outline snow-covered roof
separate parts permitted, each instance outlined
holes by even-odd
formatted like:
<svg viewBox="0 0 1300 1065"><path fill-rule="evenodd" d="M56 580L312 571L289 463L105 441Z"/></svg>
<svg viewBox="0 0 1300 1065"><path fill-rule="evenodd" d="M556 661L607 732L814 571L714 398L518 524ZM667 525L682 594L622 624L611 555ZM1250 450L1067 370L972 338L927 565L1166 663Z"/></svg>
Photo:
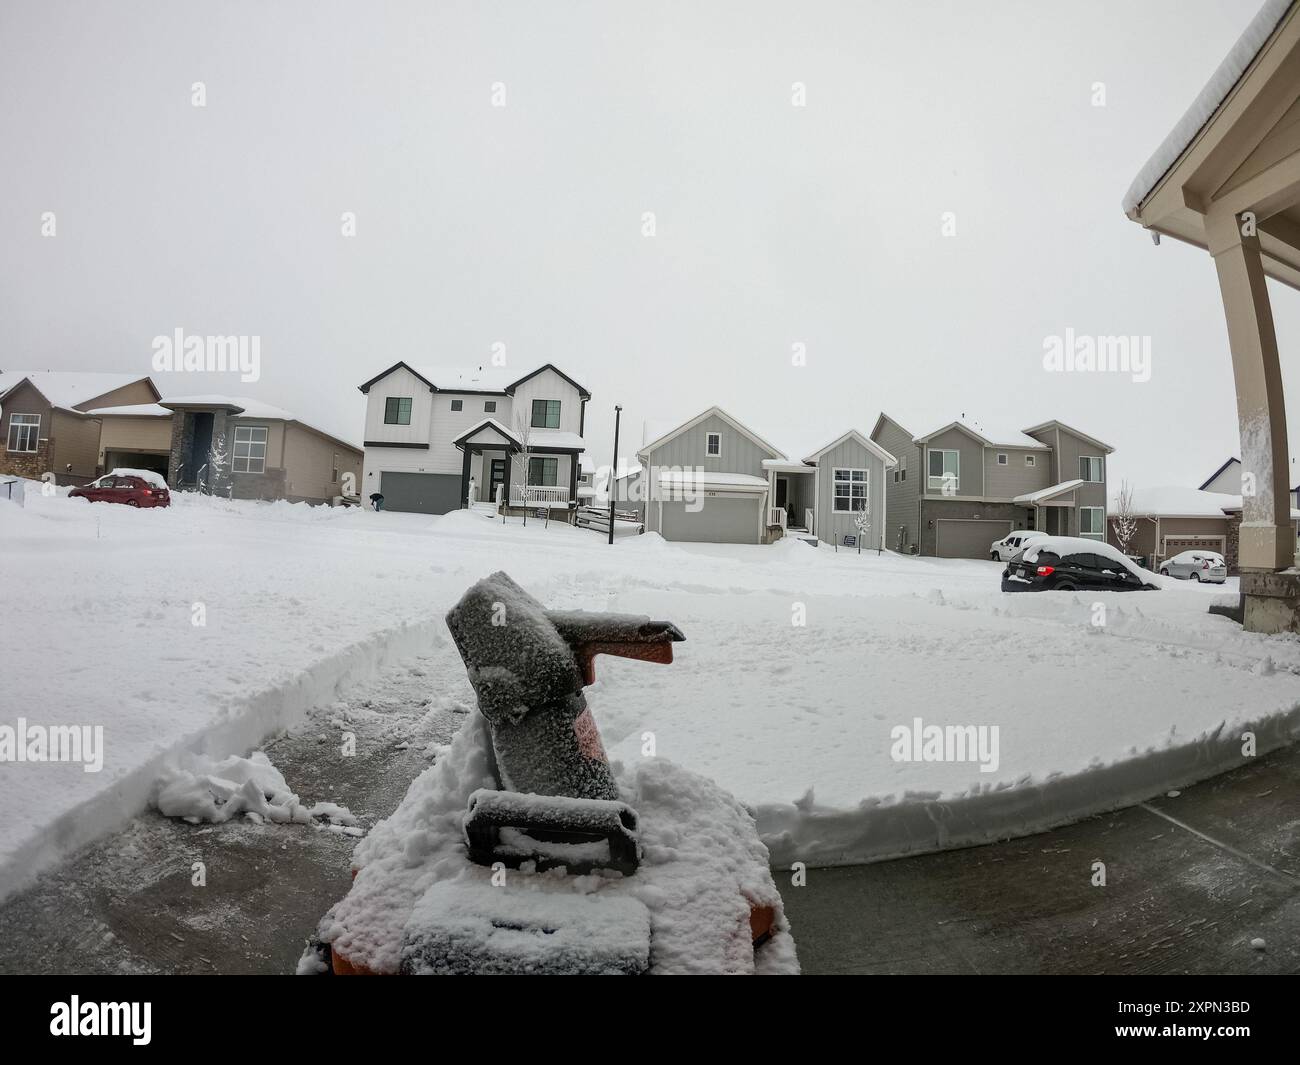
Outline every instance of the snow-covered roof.
<svg viewBox="0 0 1300 1065"><path fill-rule="evenodd" d="M1014 497L1013 503L1031 505L1071 490L1086 482L1082 479L1076 478L1050 486L1046 488Z"/></svg>
<svg viewBox="0 0 1300 1065"><path fill-rule="evenodd" d="M26 379L55 407L70 409L110 392L148 378L144 374L62 372L56 371L0 371L0 397Z"/></svg>
<svg viewBox="0 0 1300 1065"><path fill-rule="evenodd" d="M487 417L477 422L457 438L456 444L466 440L486 428L492 429L505 438L518 446L520 442L518 437L511 429L495 418Z"/></svg>
<svg viewBox="0 0 1300 1065"><path fill-rule="evenodd" d="M176 407L224 407L241 408L241 412L235 417L262 418L290 421L300 420L294 414L286 410L258 401L235 396L216 394L168 397L159 402L168 409Z"/></svg>
<svg viewBox="0 0 1300 1065"><path fill-rule="evenodd" d="M412 369L439 389L445 391L454 391L460 389L468 391L488 391L504 393L507 386L526 374L522 374L515 368L489 366L411 365Z"/></svg>
<svg viewBox="0 0 1300 1065"><path fill-rule="evenodd" d="M1179 485L1132 487L1131 510L1133 514L1166 517L1223 517L1225 509L1238 509L1241 505L1241 495L1214 493ZM1119 500L1117 492L1110 502L1110 514L1119 513Z"/></svg>
<svg viewBox="0 0 1300 1065"><path fill-rule="evenodd" d="M960 426L975 434L989 445L1021 449L1049 451L1049 447L1010 424L1002 424L979 417L962 414L956 419L932 431L914 438L914 442L921 443L953 427Z"/></svg>
<svg viewBox="0 0 1300 1065"><path fill-rule="evenodd" d="M783 459L765 459L760 463L764 469L780 472L792 472L811 473L815 471L817 467L806 462Z"/></svg>
<svg viewBox="0 0 1300 1065"><path fill-rule="evenodd" d="M87 413L94 416L171 417L174 412L158 404L135 404L93 409Z"/></svg>
<svg viewBox="0 0 1300 1065"><path fill-rule="evenodd" d="M531 447L549 447L580 450L585 448L585 442L582 436L576 433L556 429L538 428L530 428L529 433L529 443Z"/></svg>
<svg viewBox="0 0 1300 1065"><path fill-rule="evenodd" d="M745 474L688 470L662 470L659 475L659 484L665 488L674 488L746 492L767 490L769 484L765 478Z"/></svg>
<svg viewBox="0 0 1300 1065"><path fill-rule="evenodd" d="M1214 493L1179 485L1172 486L1136 487L1132 489L1131 511L1134 515L1157 517L1206 517L1223 518L1226 511L1238 511L1242 509L1242 498L1240 494ZM1110 502L1109 512L1113 515L1119 512L1119 502L1117 493ZM1292 519L1300 518L1300 510L1292 508L1291 515Z"/></svg>
<svg viewBox="0 0 1300 1065"><path fill-rule="evenodd" d="M260 401L236 396L217 394L169 397L160 401L161 406L168 409L178 407L218 407L239 408L238 413L232 413L232 417L243 419L261 419L289 421L295 422L359 451L363 449L343 436L306 421L289 411ZM113 413L120 413L120 409L112 408Z"/></svg>
<svg viewBox="0 0 1300 1065"><path fill-rule="evenodd" d="M1192 143L1236 85L1292 6L1294 0L1266 0L1195 100L1138 173L1124 196L1122 204L1125 213L1130 214L1141 204Z"/></svg>

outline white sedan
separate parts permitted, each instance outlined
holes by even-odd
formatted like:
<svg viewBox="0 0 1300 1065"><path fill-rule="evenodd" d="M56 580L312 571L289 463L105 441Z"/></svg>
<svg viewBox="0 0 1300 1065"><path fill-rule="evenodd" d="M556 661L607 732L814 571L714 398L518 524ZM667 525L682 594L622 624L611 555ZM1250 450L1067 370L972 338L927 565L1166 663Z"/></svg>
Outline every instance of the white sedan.
<svg viewBox="0 0 1300 1065"><path fill-rule="evenodd" d="M1008 560L1012 557L1030 540L1046 536L1046 532L1031 530L1020 530L1011 533L1006 537L991 544L990 553L991 560L999 562Z"/></svg>
<svg viewBox="0 0 1300 1065"><path fill-rule="evenodd" d="M1189 579L1200 582L1217 583L1225 583L1227 576L1226 564L1222 556L1213 552L1194 550L1189 550L1171 557L1161 563L1159 572L1163 575L1181 579Z"/></svg>

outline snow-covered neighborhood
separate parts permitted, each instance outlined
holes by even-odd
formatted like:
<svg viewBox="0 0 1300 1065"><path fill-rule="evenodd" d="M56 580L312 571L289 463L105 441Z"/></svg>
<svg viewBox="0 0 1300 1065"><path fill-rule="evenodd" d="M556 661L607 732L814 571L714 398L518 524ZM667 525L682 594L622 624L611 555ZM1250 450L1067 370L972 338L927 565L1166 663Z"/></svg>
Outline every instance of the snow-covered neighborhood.
<svg viewBox="0 0 1300 1065"><path fill-rule="evenodd" d="M1108 990L1095 1002L1026 990L1026 1013L1122 1036L1201 1037L1202 1027L1121 1028L1195 997L1274 1031L1285 1018L1235 976L1300 972L1300 483L1283 397L1299 388L1300 301L1300 3L1043 11L1027 24L1014 5L827 5L819 16L774 4L477 10L439 3L185 11L147 1L151 19L129 30L103 9L16 0L0 12L0 137L26 160L0 204L0 810L0 973L70 976L405 975L1194 974L1213 981L1193 992ZM178 1021L173 988L143 981L99 1003L52 982L37 1007L49 1035L149 1041ZM14 41L50 38L70 53L42 59ZM1203 1038L1253 1036L1237 1016Z"/></svg>

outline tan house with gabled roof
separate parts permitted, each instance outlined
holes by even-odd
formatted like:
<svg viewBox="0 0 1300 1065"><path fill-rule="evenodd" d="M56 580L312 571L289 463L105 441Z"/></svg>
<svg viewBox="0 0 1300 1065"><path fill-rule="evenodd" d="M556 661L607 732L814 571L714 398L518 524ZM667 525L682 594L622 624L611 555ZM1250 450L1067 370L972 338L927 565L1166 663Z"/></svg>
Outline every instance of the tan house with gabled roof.
<svg viewBox="0 0 1300 1065"><path fill-rule="evenodd" d="M100 407L156 403L161 396L149 377L129 374L46 371L0 371L0 472L38 480L49 472L60 485L83 483L98 475L100 454L100 420L89 412Z"/></svg>

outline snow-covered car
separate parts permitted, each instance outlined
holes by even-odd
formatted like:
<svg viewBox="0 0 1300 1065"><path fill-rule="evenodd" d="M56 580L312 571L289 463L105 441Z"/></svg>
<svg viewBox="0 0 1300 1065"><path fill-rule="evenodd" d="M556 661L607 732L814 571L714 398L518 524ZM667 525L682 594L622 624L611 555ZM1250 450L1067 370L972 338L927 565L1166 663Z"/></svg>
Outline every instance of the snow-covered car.
<svg viewBox="0 0 1300 1065"><path fill-rule="evenodd" d="M1034 530L1019 530L1012 533L1000 540L995 541L991 544L990 555L991 560L1000 562L1009 560L1017 553L1032 539L1044 537L1046 533Z"/></svg>
<svg viewBox="0 0 1300 1065"><path fill-rule="evenodd" d="M1224 557L1214 552L1199 550L1189 550L1168 558L1161 564L1159 572L1163 575L1181 579L1188 579L1199 582L1224 583L1227 578L1227 569Z"/></svg>
<svg viewBox="0 0 1300 1065"><path fill-rule="evenodd" d="M98 501L119 503L138 508L165 507L170 506L170 494L165 479L154 471L127 469L115 469L87 485L74 488L69 492L69 498L84 498L92 502Z"/></svg>
<svg viewBox="0 0 1300 1065"><path fill-rule="evenodd" d="M1146 580L1142 571L1116 549L1100 541L1073 537L1046 536L1032 539L1009 563L1002 573L1001 589L1005 592L1028 591L1122 591L1155 590L1158 586Z"/></svg>

